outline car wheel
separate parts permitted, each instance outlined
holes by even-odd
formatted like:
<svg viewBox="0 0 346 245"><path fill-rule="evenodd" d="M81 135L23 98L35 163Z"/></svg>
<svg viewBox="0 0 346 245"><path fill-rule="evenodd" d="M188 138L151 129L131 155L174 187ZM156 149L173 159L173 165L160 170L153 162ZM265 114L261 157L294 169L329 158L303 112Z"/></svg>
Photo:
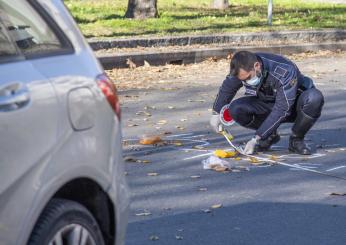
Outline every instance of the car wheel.
<svg viewBox="0 0 346 245"><path fill-rule="evenodd" d="M62 199L52 199L42 213L32 232L28 245L104 245L102 234L96 221L92 215L85 207L78 203L73 201Z"/></svg>

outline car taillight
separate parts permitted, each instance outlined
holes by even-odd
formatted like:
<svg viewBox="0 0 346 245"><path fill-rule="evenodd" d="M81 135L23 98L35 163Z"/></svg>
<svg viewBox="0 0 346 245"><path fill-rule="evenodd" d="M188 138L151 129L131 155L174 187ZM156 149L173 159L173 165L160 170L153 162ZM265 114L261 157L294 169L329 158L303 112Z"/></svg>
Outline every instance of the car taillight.
<svg viewBox="0 0 346 245"><path fill-rule="evenodd" d="M120 121L120 119L121 113L119 100L117 94L117 90L112 80L105 74L100 74L102 75L97 76L96 81L99 87L105 96L107 100L117 116Z"/></svg>

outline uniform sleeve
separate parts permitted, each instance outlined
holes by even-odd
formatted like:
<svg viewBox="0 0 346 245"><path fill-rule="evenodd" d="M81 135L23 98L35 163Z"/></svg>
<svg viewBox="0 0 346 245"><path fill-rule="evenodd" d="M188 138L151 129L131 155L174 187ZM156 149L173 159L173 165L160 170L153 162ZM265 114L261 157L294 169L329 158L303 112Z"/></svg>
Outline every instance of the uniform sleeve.
<svg viewBox="0 0 346 245"><path fill-rule="evenodd" d="M218 94L216 98L213 106L213 110L219 114L223 106L230 103L236 94L239 89L243 86L242 81L237 78L233 76L227 76L225 80L223 81L222 85L219 90Z"/></svg>
<svg viewBox="0 0 346 245"><path fill-rule="evenodd" d="M257 135L261 137L261 139L265 139L273 133L280 125L291 113L293 109L293 106L295 102L297 91L297 79L295 73L281 83L277 89L277 93L274 106L271 112L256 132Z"/></svg>

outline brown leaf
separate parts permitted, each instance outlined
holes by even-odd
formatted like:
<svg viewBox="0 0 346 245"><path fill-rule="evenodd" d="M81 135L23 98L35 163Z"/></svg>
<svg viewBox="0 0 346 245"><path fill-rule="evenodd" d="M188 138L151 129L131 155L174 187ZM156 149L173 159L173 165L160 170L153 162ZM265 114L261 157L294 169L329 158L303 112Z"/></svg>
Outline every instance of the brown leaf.
<svg viewBox="0 0 346 245"><path fill-rule="evenodd" d="M224 166L217 166L214 168L212 169L215 170L217 172L229 172L229 168Z"/></svg>
<svg viewBox="0 0 346 245"><path fill-rule="evenodd" d="M145 136L141 139L140 139L139 143L143 145L147 145L154 144L158 143L162 141L160 137L158 136L153 136L151 137Z"/></svg>
<svg viewBox="0 0 346 245"><path fill-rule="evenodd" d="M278 157L274 155L272 155L268 158L273 161L278 161Z"/></svg>

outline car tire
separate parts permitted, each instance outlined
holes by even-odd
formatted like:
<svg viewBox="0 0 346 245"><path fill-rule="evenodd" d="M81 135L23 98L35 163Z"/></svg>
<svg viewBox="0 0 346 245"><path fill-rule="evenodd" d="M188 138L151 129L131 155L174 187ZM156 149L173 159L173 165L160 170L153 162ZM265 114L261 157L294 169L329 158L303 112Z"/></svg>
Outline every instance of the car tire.
<svg viewBox="0 0 346 245"><path fill-rule="evenodd" d="M48 204L40 216L32 232L28 245L46 245L53 244L74 245L80 244L93 245L104 245L103 237L99 227L93 215L82 205L76 202L64 199L52 199Z"/></svg>

